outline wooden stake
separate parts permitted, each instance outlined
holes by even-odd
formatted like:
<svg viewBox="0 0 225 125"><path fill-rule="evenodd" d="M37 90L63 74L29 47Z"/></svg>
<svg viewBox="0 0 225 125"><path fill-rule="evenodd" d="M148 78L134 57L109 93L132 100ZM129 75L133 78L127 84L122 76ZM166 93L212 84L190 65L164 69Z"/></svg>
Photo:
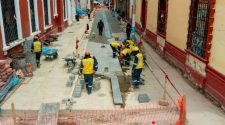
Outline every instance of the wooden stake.
<svg viewBox="0 0 225 125"><path fill-rule="evenodd" d="M11 103L12 115L13 121L13 125L16 125L16 115L14 103Z"/></svg>

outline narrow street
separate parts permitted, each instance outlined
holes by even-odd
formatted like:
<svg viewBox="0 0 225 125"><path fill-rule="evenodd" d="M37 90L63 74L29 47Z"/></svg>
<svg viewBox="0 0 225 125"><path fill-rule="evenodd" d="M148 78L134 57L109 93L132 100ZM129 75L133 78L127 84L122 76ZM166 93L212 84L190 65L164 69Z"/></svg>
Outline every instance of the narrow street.
<svg viewBox="0 0 225 125"><path fill-rule="evenodd" d="M63 32L61 34L58 41L54 43L50 46L59 49L59 58L52 61L46 61L42 56L41 64L41 68L36 70L32 78L27 78L21 86L6 102L2 107L2 110L10 111L12 102L15 104L16 110L36 111L39 110L42 103L60 102L60 110L66 110L65 104L62 104L62 100L67 98L70 95L71 87L66 87L66 83L69 76L63 58L68 55L72 55L75 49L76 37L81 38L84 32L87 22L91 28L90 32L96 34L94 38L90 40L85 37L80 41L78 53L79 52L82 57L85 50L89 50L97 59L99 63L99 70L103 71L105 67L109 67L109 72L115 72L119 78L121 90L125 107L139 105L138 99L138 95L143 93L148 95L150 99L150 103L159 101L163 94L162 84L164 83L164 75L155 62L167 73L169 77L181 94L186 95L187 101L187 125L224 125L225 121L225 115L223 111L217 107L208 99L191 86L191 83L183 77L179 70L175 68L162 59L148 43L144 42L144 47L147 57L148 64L154 69L152 73L146 65L141 77L145 79L145 84L138 89L133 89L128 79L126 79L119 63L118 59L113 59L111 49L108 44L113 41L113 36L118 35L121 41L125 38L125 34L120 30L120 26L118 20L112 16L111 12L107 10L98 10L93 21L89 22L87 16L79 22L72 25ZM80 98L73 98L77 102L72 105L72 110L108 109L109 110L116 107L113 103L111 86L110 85L110 80L104 79L101 82L101 89L91 95L86 94L88 93L84 89ZM103 37L98 36L97 24L100 19L102 19L105 25ZM179 96L169 84L167 92L172 96L170 97L175 98ZM128 70L124 73L130 77L132 71ZM102 45L106 45L103 49ZM136 39L139 39L138 34Z"/></svg>

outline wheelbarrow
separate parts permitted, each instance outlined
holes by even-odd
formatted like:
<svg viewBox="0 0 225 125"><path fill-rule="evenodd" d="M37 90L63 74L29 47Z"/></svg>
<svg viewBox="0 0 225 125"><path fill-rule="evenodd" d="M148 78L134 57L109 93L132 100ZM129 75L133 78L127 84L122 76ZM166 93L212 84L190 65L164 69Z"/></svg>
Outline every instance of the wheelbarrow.
<svg viewBox="0 0 225 125"><path fill-rule="evenodd" d="M53 48L43 47L42 49L42 53L45 57L46 61L48 59L52 60L58 58L58 49Z"/></svg>
<svg viewBox="0 0 225 125"><path fill-rule="evenodd" d="M67 56L64 58L63 58L66 62L67 67L68 65L68 72L70 72L74 69L76 61L76 58L72 57L74 56L69 55Z"/></svg>

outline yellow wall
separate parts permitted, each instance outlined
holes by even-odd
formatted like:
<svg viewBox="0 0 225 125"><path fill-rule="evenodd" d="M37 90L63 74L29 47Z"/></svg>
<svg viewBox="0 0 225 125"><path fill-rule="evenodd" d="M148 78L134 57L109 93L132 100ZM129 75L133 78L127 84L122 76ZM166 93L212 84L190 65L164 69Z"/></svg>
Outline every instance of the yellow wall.
<svg viewBox="0 0 225 125"><path fill-rule="evenodd" d="M218 71L224 74L225 76L225 55L224 57L225 51L225 14L225 0L216 0L215 13L215 17L213 35L212 45L211 52L210 60L209 65Z"/></svg>
<svg viewBox="0 0 225 125"><path fill-rule="evenodd" d="M158 9L158 0L148 0L147 17L147 23L146 25L147 29L154 33L158 32L157 31L157 25Z"/></svg>
<svg viewBox="0 0 225 125"><path fill-rule="evenodd" d="M140 19L141 14L141 10L142 0L136 0L136 11L135 15L136 13L135 21L139 24L141 24Z"/></svg>
<svg viewBox="0 0 225 125"><path fill-rule="evenodd" d="M169 0L168 16L167 27L167 34L166 32L167 41L174 45L175 46L182 50L186 49L187 38L188 30L189 13L189 9L191 2L191 0Z"/></svg>

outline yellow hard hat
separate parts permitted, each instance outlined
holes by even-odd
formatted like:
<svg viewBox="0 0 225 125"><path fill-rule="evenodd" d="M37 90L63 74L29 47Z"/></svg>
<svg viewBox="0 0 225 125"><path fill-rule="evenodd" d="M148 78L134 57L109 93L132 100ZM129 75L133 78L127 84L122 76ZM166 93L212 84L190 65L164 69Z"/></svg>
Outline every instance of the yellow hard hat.
<svg viewBox="0 0 225 125"><path fill-rule="evenodd" d="M139 49L136 45L133 49L133 51L139 51Z"/></svg>
<svg viewBox="0 0 225 125"><path fill-rule="evenodd" d="M114 36L115 40L116 39L120 38L118 36Z"/></svg>

